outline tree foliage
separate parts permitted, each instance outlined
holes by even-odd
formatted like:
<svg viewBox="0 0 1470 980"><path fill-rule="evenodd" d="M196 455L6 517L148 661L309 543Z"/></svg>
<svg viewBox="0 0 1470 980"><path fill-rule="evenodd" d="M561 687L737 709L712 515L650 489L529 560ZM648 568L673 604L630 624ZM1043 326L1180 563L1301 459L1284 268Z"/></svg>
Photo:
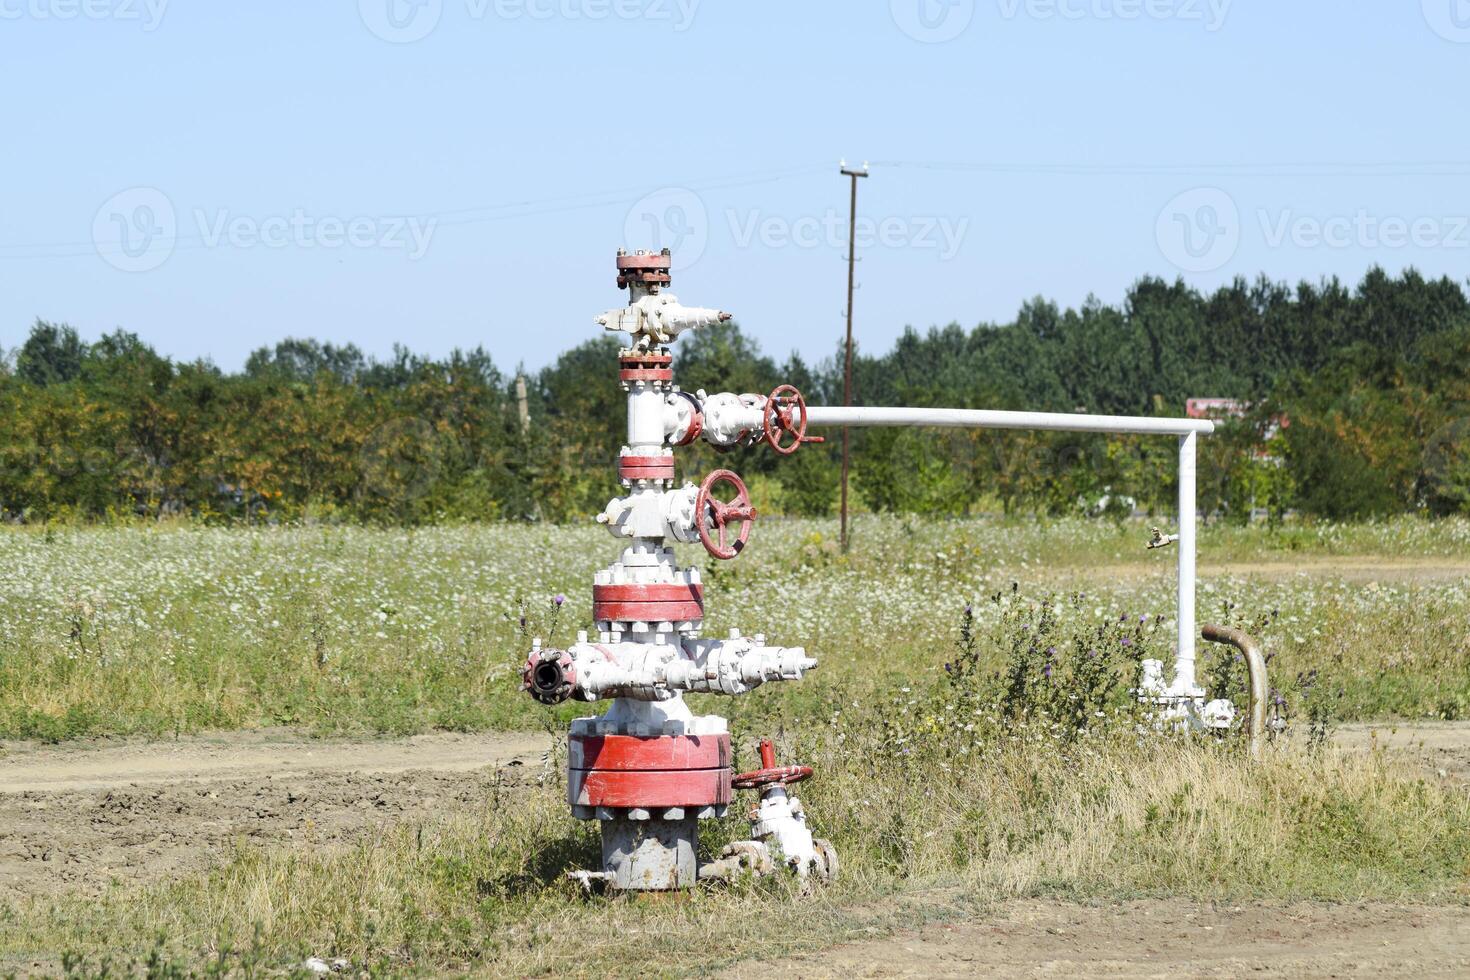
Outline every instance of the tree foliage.
<svg viewBox="0 0 1470 980"><path fill-rule="evenodd" d="M387 360L368 357L358 347L291 338L253 353L239 374L169 359L121 329L88 344L69 326L37 321L25 341L0 363L0 514L14 521L183 513L227 520L344 519L411 523L447 519L562 520L594 513L615 491L610 468L626 437L622 398L614 379L617 341L592 338L526 379L529 429L522 426L514 382L483 348L432 360L398 346ZM905 331L889 352L854 357L854 401L858 404L976 407L1179 416L1189 397L1231 397L1253 407L1201 444L1200 502L1205 511L1243 520L1254 509L1349 518L1420 509L1439 514L1470 510L1470 299L1459 283L1372 269L1354 289L1334 280L1296 285L1239 279L1205 295L1178 281L1142 278L1116 308L1093 300L1070 310L1040 298L1025 303L1011 323ZM1167 512L1174 495L1174 452L1168 440L1023 432L853 430L854 498L872 509L934 514L987 510L1061 512L1124 500ZM785 382L796 384L813 404L842 403L841 348L813 365L794 355L779 364L730 322L683 338L676 348L676 379L685 389L765 393ZM774 504L788 513L827 514L836 506L840 435L783 459L760 447L721 455L702 443L680 452L681 477L725 465L774 487Z"/></svg>

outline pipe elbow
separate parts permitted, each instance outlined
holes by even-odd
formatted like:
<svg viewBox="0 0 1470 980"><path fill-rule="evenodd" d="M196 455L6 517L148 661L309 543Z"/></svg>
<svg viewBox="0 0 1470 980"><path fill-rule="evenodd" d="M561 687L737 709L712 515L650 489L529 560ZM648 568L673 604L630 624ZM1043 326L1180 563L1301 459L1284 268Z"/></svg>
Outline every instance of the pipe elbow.
<svg viewBox="0 0 1470 980"><path fill-rule="evenodd" d="M1265 715L1268 689L1265 657L1259 642L1242 630L1213 624L1202 624L1201 635L1206 641L1234 646L1246 660L1250 684L1249 729L1250 750L1253 757L1261 755L1266 729Z"/></svg>

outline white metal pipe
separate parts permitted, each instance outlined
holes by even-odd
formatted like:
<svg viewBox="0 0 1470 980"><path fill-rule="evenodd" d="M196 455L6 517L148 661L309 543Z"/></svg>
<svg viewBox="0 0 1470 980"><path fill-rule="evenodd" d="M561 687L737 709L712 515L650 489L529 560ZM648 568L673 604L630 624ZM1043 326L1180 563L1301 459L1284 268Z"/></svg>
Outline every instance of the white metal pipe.
<svg viewBox="0 0 1470 980"><path fill-rule="evenodd" d="M808 411L808 424L814 426L889 427L942 427L1039 430L1133 434L1187 435L1214 432L1214 423L1208 420L1056 413L929 408L854 407L810 407Z"/></svg>
<svg viewBox="0 0 1470 980"><path fill-rule="evenodd" d="M651 455L662 450L665 438L665 400L662 392L650 386L640 386L629 393L627 418L628 444L636 453Z"/></svg>
<svg viewBox="0 0 1470 980"><path fill-rule="evenodd" d="M1177 630L1175 673L1170 693L1194 698L1204 693L1197 687L1195 667L1196 507L1196 451L1198 435L1214 433L1214 423L1210 420L1077 414L931 408L839 407L813 407L808 410L809 426L898 427L948 427L1039 430L1150 435L1175 435L1179 437L1179 500Z"/></svg>
<svg viewBox="0 0 1470 980"><path fill-rule="evenodd" d="M1197 690L1195 672L1195 597L1196 575L1196 481L1197 433L1192 432L1181 437L1179 443L1178 502L1178 581L1177 650L1173 688L1180 694L1193 696Z"/></svg>

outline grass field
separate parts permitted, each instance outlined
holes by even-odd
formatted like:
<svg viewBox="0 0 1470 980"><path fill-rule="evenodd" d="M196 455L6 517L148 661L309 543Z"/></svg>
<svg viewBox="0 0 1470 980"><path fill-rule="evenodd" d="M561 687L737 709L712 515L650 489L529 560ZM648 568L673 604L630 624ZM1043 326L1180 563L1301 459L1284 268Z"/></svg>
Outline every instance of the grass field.
<svg viewBox="0 0 1470 980"><path fill-rule="evenodd" d="M541 727L550 713L514 692L530 633L566 640L590 617L590 575L617 551L600 527L473 526L409 531L336 528L228 530L183 528L10 530L0 535L0 737L54 739L105 734L151 735L284 724L335 733ZM850 556L836 552L832 522L772 521L758 527L751 549L736 562L713 564L687 550L682 557L705 567L709 633L736 626L814 651L824 666L810 681L719 704L725 712L801 711L831 699L834 685L885 688L933 677L949 656L965 606L974 606L984 639L1005 607L985 599L1019 582L1021 603L1059 596L1063 616L1076 623L1128 615L1173 621L1173 551L1144 551L1144 525L1077 521L912 523L890 518L863 518ZM1470 606L1470 522L1407 521L1266 530L1211 527L1201 533L1199 619L1260 624L1283 695L1292 698L1297 677L1318 669L1342 718L1470 718ZM1442 566L1445 575L1394 574L1393 562L1407 559ZM1377 564L1388 570L1376 581L1361 573Z"/></svg>
<svg viewBox="0 0 1470 980"><path fill-rule="evenodd" d="M239 971L283 969L316 951L380 972L612 973L687 972L734 961L737 950L770 955L1029 896L1470 902L1470 792L1385 754L1349 754L1311 742L1312 726L1335 719L1460 718L1470 715L1470 523L1403 520L1374 525L1249 529L1209 527L1201 535L1200 619L1255 625L1272 653L1272 680L1294 729L1258 766L1245 761L1237 741L1203 742L1150 735L1126 696L1127 667L1143 655L1170 659L1173 553L1145 552L1146 526L1075 521L918 523L863 517L850 556L832 547L832 522L765 522L741 560L706 571L710 632L737 627L808 647L823 663L807 680L695 706L732 716L744 743L767 731L822 774L801 795L844 856L843 885L807 897L780 879L668 901L585 900L558 876L563 867L596 863L595 827L572 821L562 800L560 760L479 780L474 801L346 843L319 847L241 845L206 873L86 894L7 899L0 906L0 953L9 958L79 950L79 976L159 947L160 961ZM588 618L590 575L616 548L600 528L462 527L409 531L332 528L226 530L179 528L14 530L0 535L0 735L33 739L291 726L330 736L510 728L559 730L586 705L546 711L516 690L528 634L567 639ZM1232 661L1210 653L1204 676L1238 685ZM710 846L743 830L733 817L703 828Z"/></svg>

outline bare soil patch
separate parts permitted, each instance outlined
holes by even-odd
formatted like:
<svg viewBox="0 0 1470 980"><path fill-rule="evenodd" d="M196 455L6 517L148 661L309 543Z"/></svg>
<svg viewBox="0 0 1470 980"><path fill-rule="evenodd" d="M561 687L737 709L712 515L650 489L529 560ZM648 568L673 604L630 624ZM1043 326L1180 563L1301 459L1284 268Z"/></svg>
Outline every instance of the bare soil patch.
<svg viewBox="0 0 1470 980"><path fill-rule="evenodd" d="M515 784L526 767L534 768L550 741L534 734L436 735L389 741L318 741L276 733L242 733L161 743L95 742L64 746L8 745L0 763L0 898L65 891L94 893L115 881L143 883L203 869L224 858L240 843L289 843L307 846L351 840L382 826L442 808L467 808L483 801L496 782Z"/></svg>
<svg viewBox="0 0 1470 980"><path fill-rule="evenodd" d="M1317 904L1221 906L1155 900L1091 906L1038 900L1010 903L983 920L934 926L912 933L849 944L773 962L746 962L721 974L728 980L778 975L810 978L973 977L1181 977L1239 978L1244 976L1401 978L1470 976L1470 909L1464 906L1344 905Z"/></svg>

